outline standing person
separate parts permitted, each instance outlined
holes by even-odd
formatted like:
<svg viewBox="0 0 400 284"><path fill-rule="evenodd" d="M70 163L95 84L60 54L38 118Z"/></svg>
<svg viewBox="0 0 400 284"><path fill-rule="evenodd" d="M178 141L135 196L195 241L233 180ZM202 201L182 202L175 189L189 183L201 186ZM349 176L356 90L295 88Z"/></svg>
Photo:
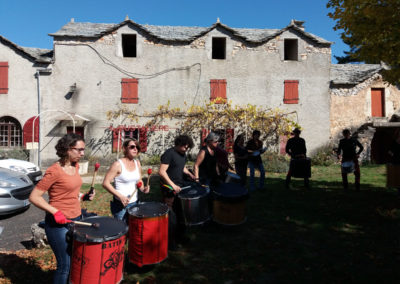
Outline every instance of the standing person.
<svg viewBox="0 0 400 284"><path fill-rule="evenodd" d="M183 242L185 239L184 234L186 230L185 226L183 222L183 218L176 195L181 191L181 188L184 184L184 175L189 176L193 181L195 177L185 166L187 160L186 151L194 146L192 139L186 135L180 135L175 138L174 147L171 148L165 151L161 157L161 164L159 170L159 174L161 181L161 190L163 202L167 204L170 209L169 220L169 245L170 249L174 249L176 247L176 243Z"/></svg>
<svg viewBox="0 0 400 284"><path fill-rule="evenodd" d="M201 148L197 156L196 161L194 167L194 173L196 181L200 181L202 184L206 184L212 186L216 186L220 183L217 164L217 160L216 149L218 145L219 137L216 133L210 132L205 139L206 145Z"/></svg>
<svg viewBox="0 0 400 284"><path fill-rule="evenodd" d="M144 186L141 174L141 166L140 162L137 158L140 151L140 147L138 141L134 139L126 139L122 145L123 149L124 157L114 162L109 169L105 176L102 184L105 189L113 195L113 199L110 203L111 212L116 219L121 220L128 221L128 209L138 203L138 189L147 194L150 190L150 186ZM140 188L136 187L139 181L141 182ZM112 184L113 179L115 182L115 188Z"/></svg>
<svg viewBox="0 0 400 284"><path fill-rule="evenodd" d="M259 185L258 189L264 189L265 171L260 154L266 150L263 147L263 142L259 139L261 134L260 130L254 130L252 134L252 138L247 143L246 148L249 153L248 164L250 171L250 191L255 191L255 171L256 167L260 172Z"/></svg>
<svg viewBox="0 0 400 284"><path fill-rule="evenodd" d="M300 137L301 130L299 128L295 128L292 133L293 137L288 140L285 149L286 153L291 157L290 166L286 178L286 188L290 187L291 176L292 176L296 162L301 161L306 161L306 152L307 152L305 140ZM304 186L309 189L309 177L304 175ZM308 166L304 163L296 164L303 167ZM302 172L307 173L306 169L302 169Z"/></svg>
<svg viewBox="0 0 400 284"><path fill-rule="evenodd" d="M363 151L363 147L359 141L355 138L351 138L351 133L349 129L345 129L341 132L344 138L340 140L339 145L337 152L338 159L340 159L341 153L343 153L341 158L342 166L341 170L342 176L342 180L344 189L348 189L348 182L347 173L343 167L343 163L348 162L352 163L354 166L355 184L356 190L360 190L360 170L358 158L359 158L359 154ZM358 152L356 149L358 146Z"/></svg>
<svg viewBox="0 0 400 284"><path fill-rule="evenodd" d="M53 283L67 283L70 270L72 247L71 241L67 241L66 236L69 230L69 223L72 221L79 221L82 217L82 213L80 204L80 200L93 200L95 193L87 194L83 195L83 198L79 198L82 180L79 174L79 161L84 155L85 143L82 137L74 133L70 133L62 137L57 143L55 147L57 155L60 159L46 170L44 177L35 187L31 193L29 199L31 203L46 212L45 221L45 230L48 241L52 249L57 261L57 268L54 276ZM49 203L42 197L48 191L49 199Z"/></svg>
<svg viewBox="0 0 400 284"><path fill-rule="evenodd" d="M234 150L235 163L235 167L236 173L240 176L241 182L240 182L242 186L246 186L247 173L248 157L248 153L244 145L245 140L244 135L245 134L239 134L235 140L234 145L233 152Z"/></svg>

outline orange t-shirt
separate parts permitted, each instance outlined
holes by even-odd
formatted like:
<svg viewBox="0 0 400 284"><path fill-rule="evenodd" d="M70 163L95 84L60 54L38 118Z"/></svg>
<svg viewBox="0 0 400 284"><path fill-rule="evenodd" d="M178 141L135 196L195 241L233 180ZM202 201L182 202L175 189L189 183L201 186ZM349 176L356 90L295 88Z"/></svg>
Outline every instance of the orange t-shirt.
<svg viewBox="0 0 400 284"><path fill-rule="evenodd" d="M80 190L82 184L82 180L78 172L79 166L77 162L76 167L76 171L75 175L67 175L61 167L59 163L55 163L47 169L41 181L37 184L37 188L44 191L48 191L49 197L49 204L61 211L67 218L75 218L81 215L81 210L79 198L78 198Z"/></svg>

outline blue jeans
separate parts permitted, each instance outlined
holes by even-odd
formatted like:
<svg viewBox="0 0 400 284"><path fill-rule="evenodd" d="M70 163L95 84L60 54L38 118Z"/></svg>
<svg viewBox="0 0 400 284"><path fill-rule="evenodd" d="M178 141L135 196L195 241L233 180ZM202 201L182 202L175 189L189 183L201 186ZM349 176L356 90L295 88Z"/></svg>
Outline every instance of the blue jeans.
<svg viewBox="0 0 400 284"><path fill-rule="evenodd" d="M248 164L248 166L250 170L250 191L254 191L255 189L255 171L256 167L258 169L260 173L259 186L260 189L263 189L264 185L265 176L265 172L264 168L263 163L259 163L255 164L254 163L249 161Z"/></svg>
<svg viewBox="0 0 400 284"><path fill-rule="evenodd" d="M72 249L72 238L70 239L67 238L67 234L69 231L69 224L60 225L55 222L53 216L49 214L46 214L45 222L44 226L47 238L49 244L52 249L57 261L57 268L54 275L53 284L64 284L68 282L68 279L70 270ZM76 221L81 219L81 216L70 220Z"/></svg>
<svg viewBox="0 0 400 284"><path fill-rule="evenodd" d="M112 214L116 219L125 221L125 223L128 223L128 209L138 204L138 201L137 201L130 203L125 207L123 205L118 199L114 198L113 199L110 203L110 209Z"/></svg>

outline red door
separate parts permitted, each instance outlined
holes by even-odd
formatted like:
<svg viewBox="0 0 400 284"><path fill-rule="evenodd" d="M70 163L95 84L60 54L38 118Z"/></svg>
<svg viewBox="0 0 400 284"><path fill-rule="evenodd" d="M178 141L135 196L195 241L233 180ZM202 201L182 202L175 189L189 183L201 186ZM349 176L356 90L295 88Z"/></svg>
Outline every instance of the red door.
<svg viewBox="0 0 400 284"><path fill-rule="evenodd" d="M384 89L371 89L371 113L372 117L384 117L385 115L385 102Z"/></svg>

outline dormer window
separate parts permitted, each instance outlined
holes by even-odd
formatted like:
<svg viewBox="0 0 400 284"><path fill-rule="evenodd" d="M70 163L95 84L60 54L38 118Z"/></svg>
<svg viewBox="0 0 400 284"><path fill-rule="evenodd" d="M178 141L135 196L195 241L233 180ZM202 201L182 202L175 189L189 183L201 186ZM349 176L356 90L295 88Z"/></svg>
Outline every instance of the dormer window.
<svg viewBox="0 0 400 284"><path fill-rule="evenodd" d="M284 60L293 61L297 61L298 59L298 40L296 39L284 39Z"/></svg>
<svg viewBox="0 0 400 284"><path fill-rule="evenodd" d="M214 37L212 39L212 59L226 59L226 38Z"/></svg>
<svg viewBox="0 0 400 284"><path fill-rule="evenodd" d="M136 57L137 55L137 42L136 35L134 34L122 34L122 45L123 57Z"/></svg>

